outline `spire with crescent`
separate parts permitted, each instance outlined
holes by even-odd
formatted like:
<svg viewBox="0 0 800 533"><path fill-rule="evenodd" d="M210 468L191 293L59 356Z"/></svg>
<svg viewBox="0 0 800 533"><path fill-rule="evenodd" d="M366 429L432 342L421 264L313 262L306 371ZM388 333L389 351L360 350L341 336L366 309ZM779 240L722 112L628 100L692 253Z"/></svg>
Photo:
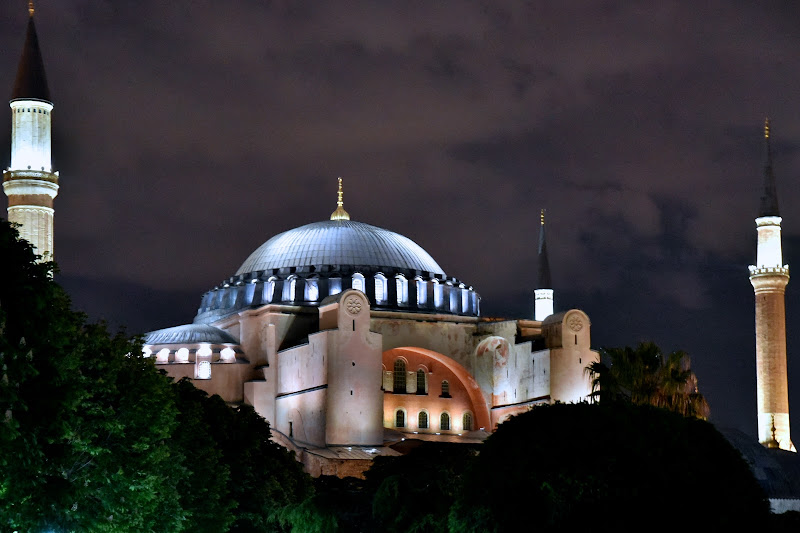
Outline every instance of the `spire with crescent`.
<svg viewBox="0 0 800 533"><path fill-rule="evenodd" d="M764 128L765 150L764 179L764 188L758 215L759 217L772 216L780 216L778 202L776 182L772 164L770 136L770 125L769 118L765 118Z"/></svg>
<svg viewBox="0 0 800 533"><path fill-rule="evenodd" d="M12 91L11 100L20 99L33 99L51 102L49 89L46 77L33 15L35 10L32 0L27 6L30 14L25 42L19 64L15 83Z"/></svg>
<svg viewBox="0 0 800 533"><path fill-rule="evenodd" d="M349 214L344 210L343 205L343 199L342 178L338 177L337 207L335 211L331 214L330 219L333 220L350 220Z"/></svg>
<svg viewBox="0 0 800 533"><path fill-rule="evenodd" d="M552 284L547 249L545 231L545 209L541 209L540 216L540 226L538 252L539 266L539 275L538 288L552 288Z"/></svg>

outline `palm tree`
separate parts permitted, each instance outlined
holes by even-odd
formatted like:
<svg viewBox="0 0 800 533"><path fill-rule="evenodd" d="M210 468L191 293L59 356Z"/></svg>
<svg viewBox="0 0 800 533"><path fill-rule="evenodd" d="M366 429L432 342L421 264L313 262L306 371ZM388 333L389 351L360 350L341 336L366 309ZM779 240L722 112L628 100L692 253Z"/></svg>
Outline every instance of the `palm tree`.
<svg viewBox="0 0 800 533"><path fill-rule="evenodd" d="M698 392L696 375L692 372L689 355L682 351L675 351L665 356L657 345L651 342L642 342L635 348L605 348L601 350L601 360L593 362L586 368L592 379L593 398L603 401L629 401L635 404L648 404L670 410L681 414L706 419L709 413L709 406L703 395Z"/></svg>

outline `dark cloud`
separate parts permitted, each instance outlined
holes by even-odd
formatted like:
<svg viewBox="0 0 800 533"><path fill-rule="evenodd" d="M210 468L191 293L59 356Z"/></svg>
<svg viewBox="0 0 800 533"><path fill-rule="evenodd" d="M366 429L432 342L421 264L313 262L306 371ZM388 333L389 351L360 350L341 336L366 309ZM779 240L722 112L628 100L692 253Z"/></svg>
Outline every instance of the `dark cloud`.
<svg viewBox="0 0 800 533"><path fill-rule="evenodd" d="M428 250L447 272L476 287L489 314L530 315L539 208L547 208L549 244L558 307L582 307L592 316L597 346L631 344L647 339L691 352L717 421L755 432L753 300L746 269L755 252L754 216L761 188L761 123L765 114L772 116L775 165L784 220L786 262L799 262L800 218L791 215L800 195L793 183L800 171L800 55L800 11L792 2L712 2L698 6L682 2L412 2L104 1L37 2L37 26L55 106L54 159L63 176L56 214L57 253L65 282L78 304L93 314L141 331L190 320L203 292L234 272L251 251L275 233L328 216L334 207L335 177L345 177L345 203L353 218L404 233ZM25 28L25 2L5 2L0 8L0 65L10 92ZM789 346L800 335L792 284L788 287ZM789 354L795 392L798 386L797 357ZM0 133L1 145L9 146L8 128Z"/></svg>

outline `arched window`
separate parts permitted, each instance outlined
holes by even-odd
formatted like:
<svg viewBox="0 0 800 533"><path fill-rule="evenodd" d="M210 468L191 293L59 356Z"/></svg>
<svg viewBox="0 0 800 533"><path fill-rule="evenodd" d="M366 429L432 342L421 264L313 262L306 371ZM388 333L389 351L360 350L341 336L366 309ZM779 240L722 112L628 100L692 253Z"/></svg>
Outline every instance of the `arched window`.
<svg viewBox="0 0 800 533"><path fill-rule="evenodd" d="M416 390L417 394L427 394L426 385L426 375L424 369L419 369L416 374L416 380L417 388Z"/></svg>
<svg viewBox="0 0 800 533"><path fill-rule="evenodd" d="M276 278L272 277L263 285L262 303L272 302L274 294L275 286L275 282Z"/></svg>
<svg viewBox="0 0 800 533"><path fill-rule="evenodd" d="M156 358L156 362L159 363L164 363L168 362L169 354L170 354L170 350L166 348L163 348L157 353Z"/></svg>
<svg viewBox="0 0 800 533"><path fill-rule="evenodd" d="M376 303L384 303L387 298L387 278L381 273L379 273L374 276L375 296Z"/></svg>
<svg viewBox="0 0 800 533"><path fill-rule="evenodd" d="M365 292L364 276L359 273L355 273L352 277L352 288L361 292Z"/></svg>
<svg viewBox="0 0 800 533"><path fill-rule="evenodd" d="M471 413L467 412L463 414L462 427L463 431L472 431L472 417Z"/></svg>
<svg viewBox="0 0 800 533"><path fill-rule="evenodd" d="M418 425L419 429L428 429L428 416L427 412L421 410L418 416Z"/></svg>
<svg viewBox="0 0 800 533"><path fill-rule="evenodd" d="M319 292L318 277L314 276L314 277L307 279L305 285L305 300L311 302L317 301L319 298Z"/></svg>
<svg viewBox="0 0 800 533"><path fill-rule="evenodd" d="M406 366L405 361L401 359L397 359L394 364L393 383L393 393L406 393Z"/></svg>
<svg viewBox="0 0 800 533"><path fill-rule="evenodd" d="M426 284L421 277L416 277L415 279L417 295L417 306L424 306L427 302L427 289Z"/></svg>
<svg viewBox="0 0 800 533"><path fill-rule="evenodd" d="M405 413L402 409L398 409L395 414L395 426L399 428L404 428L405 426Z"/></svg>
<svg viewBox="0 0 800 533"><path fill-rule="evenodd" d="M433 285L434 305L437 309L441 307L443 303L443 287L437 279L431 280Z"/></svg>
<svg viewBox="0 0 800 533"><path fill-rule="evenodd" d="M285 301L292 302L296 300L296 295L297 277L293 275L288 278L284 284L284 289L283 300Z"/></svg>
<svg viewBox="0 0 800 533"><path fill-rule="evenodd" d="M330 277L329 280L329 294L332 295L338 294L342 292L342 279L339 277Z"/></svg>
<svg viewBox="0 0 800 533"><path fill-rule="evenodd" d="M183 348L178 349L176 353L175 360L177 362L188 362L189 358L189 351L187 348L183 347Z"/></svg>
<svg viewBox="0 0 800 533"><path fill-rule="evenodd" d="M447 380L443 380L441 384L442 393L442 397L449 397L450 395L449 387L449 383Z"/></svg>
<svg viewBox="0 0 800 533"><path fill-rule="evenodd" d="M442 413L440 419L440 428L442 431L446 431L450 430L450 417L448 413Z"/></svg>
<svg viewBox="0 0 800 533"><path fill-rule="evenodd" d="M396 293L397 303L402 305L408 303L408 282L406 278L402 275L398 275L395 277L396 285Z"/></svg>
<svg viewBox="0 0 800 533"><path fill-rule="evenodd" d="M197 364L196 375L196 379L211 379L211 365L209 361L205 360L201 361Z"/></svg>
<svg viewBox="0 0 800 533"><path fill-rule="evenodd" d="M452 282L447 281L445 285L446 287L446 291L449 296L449 312L457 313L459 309L458 306L458 298L457 291Z"/></svg>

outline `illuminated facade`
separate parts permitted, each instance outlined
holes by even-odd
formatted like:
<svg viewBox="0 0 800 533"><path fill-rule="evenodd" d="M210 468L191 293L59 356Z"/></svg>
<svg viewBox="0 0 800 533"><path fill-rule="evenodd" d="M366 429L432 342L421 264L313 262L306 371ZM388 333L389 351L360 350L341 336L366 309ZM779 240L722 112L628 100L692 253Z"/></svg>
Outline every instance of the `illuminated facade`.
<svg viewBox="0 0 800 533"><path fill-rule="evenodd" d="M11 157L9 169L3 171L3 189L8 198L8 221L19 224L20 235L34 246L37 253L52 261L54 252L53 229L54 210L53 202L58 192L58 172L53 172L51 154L51 115L53 108L47 83L34 22L34 12L32 1L29 5L29 19L26 38L10 102L12 113Z"/></svg>
<svg viewBox="0 0 800 533"><path fill-rule="evenodd" d="M764 173L765 185L758 217L755 219L758 237L756 265L749 267L751 283L755 293L755 308L758 439L765 447L796 451L790 437L785 315L785 289L789 280L789 266L783 264L781 236L781 219L779 212L775 177L773 172L769 134L769 121L765 125L766 160Z"/></svg>
<svg viewBox="0 0 800 533"><path fill-rule="evenodd" d="M361 475L377 454L394 455L391 444L408 439L480 442L502 421L539 403L583 401L592 391L585 367L598 356L590 347L590 321L579 309L553 315L553 292L549 279L543 222L540 228L540 267L544 299L537 289L535 319L493 319L480 316L480 297L473 287L445 273L432 256L412 240L394 232L350 219L344 208L340 178L336 209L329 218L278 234L256 249L233 275L203 295L193 323L152 332L145 339L144 353L175 379L187 377L204 390L234 404L248 403L271 424L275 440L295 451L311 474ZM11 166L4 173L4 189L9 198L9 220L21 223L21 234L43 254L53 254L53 201L58 191L58 175L51 166L51 105L31 8L27 37L11 101L12 123Z"/></svg>
<svg viewBox="0 0 800 533"><path fill-rule="evenodd" d="M582 311L572 310L536 320L495 319L480 317L480 298L474 288L447 274L427 252L406 236L352 220L343 207L340 181L337 208L328 220L307 224L272 237L250 255L235 274L205 294L193 323L147 334L144 352L171 376L192 378L198 387L231 403L249 403L271 424L275 440L294 450L312 474L361 475L376 454L396 454L389 446L405 438L473 442L480 441L502 421L539 403L582 401L592 392L585 367L598 356L590 347L590 321Z"/></svg>

